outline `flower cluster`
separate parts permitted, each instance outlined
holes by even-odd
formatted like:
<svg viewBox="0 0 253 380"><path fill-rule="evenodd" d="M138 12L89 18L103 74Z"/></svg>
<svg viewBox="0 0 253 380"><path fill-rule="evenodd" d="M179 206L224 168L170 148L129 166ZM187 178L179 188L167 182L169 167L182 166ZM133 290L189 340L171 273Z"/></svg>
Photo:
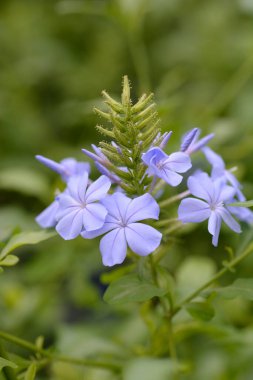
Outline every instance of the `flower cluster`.
<svg viewBox="0 0 253 380"><path fill-rule="evenodd" d="M168 154L165 150L172 132L161 133L152 96L143 95L136 104L132 105L128 80L125 76L121 103L117 102L104 92L105 102L109 108L109 112L94 110L111 125L107 128L100 126L96 128L112 142L101 142L98 146L92 145L93 152L83 148L83 153L94 161L96 167L102 175L95 181L90 180L90 165L85 162L78 162L72 158L68 158L58 163L42 156L35 156L41 163L61 175L62 179L66 184L65 190L57 194L53 203L36 218L37 223L44 228L54 227L62 239L69 240L80 236L85 239L91 239L103 235L100 246L103 264L109 266L122 263L126 257L128 249L140 256L145 256L155 251L161 243L162 233L157 229L160 210L157 200L162 189L179 186L184 179L183 175L191 169L192 173L187 180L188 191L184 193L187 197L182 200L178 209L178 219L183 223L198 223L208 220L208 230L212 237L213 245L217 246L222 220L233 232L240 233L241 229L234 216L239 220L249 223L253 223L253 213L244 207L234 207L231 203L245 200L240 184L231 171L226 169L223 159L206 145L215 136L211 134L199 139L200 132L199 128L194 128L184 135L179 150ZM190 157L197 151L201 151L211 167L210 175L194 168Z"/></svg>

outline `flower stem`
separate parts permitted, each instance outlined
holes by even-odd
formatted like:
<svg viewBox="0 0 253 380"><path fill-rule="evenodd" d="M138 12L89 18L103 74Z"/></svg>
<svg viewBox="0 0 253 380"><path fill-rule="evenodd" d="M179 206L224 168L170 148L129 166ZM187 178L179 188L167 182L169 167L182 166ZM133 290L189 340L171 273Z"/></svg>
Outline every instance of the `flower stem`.
<svg viewBox="0 0 253 380"><path fill-rule="evenodd" d="M0 338L13 343L28 350L33 352L38 353L47 358L51 361L59 361L69 363L75 365L86 366L90 367L101 368L117 372L121 371L121 365L117 363L113 363L111 362L88 359L82 359L74 358L67 356L55 353L50 352L44 349L38 347L34 344L13 335L0 330ZM16 377L8 377L7 380L16 380ZM1 356L1 351L0 354Z"/></svg>
<svg viewBox="0 0 253 380"><path fill-rule="evenodd" d="M199 296L200 293L211 285L226 273L236 266L238 264L250 254L253 250L253 243L251 243L245 251L241 254L232 260L227 266L223 268L218 272L209 280L189 295L184 299L177 305L176 305L171 314L172 317L178 313L182 308L183 306L191 301L198 296Z"/></svg>
<svg viewBox="0 0 253 380"><path fill-rule="evenodd" d="M4 367L2 370L2 371L4 375L6 380L16 380L17 378L14 371L11 367ZM5 358L3 359L9 360L8 354L6 352L4 346L3 347L1 340L0 342L0 357Z"/></svg>
<svg viewBox="0 0 253 380"><path fill-rule="evenodd" d="M184 198L189 195L190 195L190 193L187 189L187 191L185 191L181 193L167 199L163 201L159 202L159 205L161 208L171 204L172 203L176 202Z"/></svg>

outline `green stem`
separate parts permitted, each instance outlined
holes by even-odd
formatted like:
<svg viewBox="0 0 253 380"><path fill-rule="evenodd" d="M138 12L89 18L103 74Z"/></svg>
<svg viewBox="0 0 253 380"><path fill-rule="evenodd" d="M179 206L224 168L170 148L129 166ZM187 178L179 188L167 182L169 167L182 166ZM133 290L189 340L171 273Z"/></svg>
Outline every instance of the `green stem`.
<svg viewBox="0 0 253 380"><path fill-rule="evenodd" d="M172 203L176 202L184 198L189 195L190 195L190 193L187 189L187 191L185 191L181 193L167 199L163 201L159 202L159 205L161 208L171 204Z"/></svg>
<svg viewBox="0 0 253 380"><path fill-rule="evenodd" d="M234 259L225 267L218 272L209 280L189 295L184 299L177 305L175 307L171 314L172 317L178 313L182 308L183 306L191 301L195 298L199 296L200 293L211 285L233 268L248 256L253 250L253 244L249 244L251 245L240 255Z"/></svg>
<svg viewBox="0 0 253 380"><path fill-rule="evenodd" d="M169 332L168 337L169 350L171 359L177 364L178 360L174 339L172 325L172 320L171 316L172 316L170 308L163 297L159 298L161 305L164 311L164 315L167 321L168 328ZM149 254L149 258L151 269L152 277L155 284L159 287L159 285L156 268L153 258L152 253L150 256ZM179 373L177 369L175 369L174 374L174 380L178 380Z"/></svg>
<svg viewBox="0 0 253 380"><path fill-rule="evenodd" d="M17 379L14 371L11 367L4 367L2 370L2 371L4 375L6 380L15 380ZM5 358L3 359L9 360L9 359L8 355L3 346L0 340L0 357Z"/></svg>
<svg viewBox="0 0 253 380"><path fill-rule="evenodd" d="M34 344L8 333L0 331L0 338L13 343L28 350L33 352L38 353L52 361L59 361L76 365L92 367L101 368L117 372L121 370L121 366L119 364L89 359L79 359L59 354L53 353L41 348L39 348ZM8 380L13 380L17 378L8 378Z"/></svg>

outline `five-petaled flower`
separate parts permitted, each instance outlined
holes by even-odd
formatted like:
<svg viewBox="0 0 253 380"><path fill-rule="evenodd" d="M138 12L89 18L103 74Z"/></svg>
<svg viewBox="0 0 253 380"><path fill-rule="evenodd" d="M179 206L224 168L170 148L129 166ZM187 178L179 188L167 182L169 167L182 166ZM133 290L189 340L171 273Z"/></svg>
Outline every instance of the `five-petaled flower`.
<svg viewBox="0 0 253 380"><path fill-rule="evenodd" d="M153 147L141 156L143 161L148 167L148 171L149 175L157 176L162 179L170 185L174 187L179 185L183 178L179 173L183 173L190 169L192 165L189 156L185 153L177 152L167 155L161 148L157 147Z"/></svg>
<svg viewBox="0 0 253 380"><path fill-rule="evenodd" d="M88 173L86 172L81 176L72 176L68 182L67 191L59 195L58 198L59 205L56 214L57 223L56 228L57 232L66 240L74 239L83 231L91 231L99 229L103 226L107 212L106 208L101 204L96 201L98 201L105 197L111 185L110 180L105 176L101 176L94 182L88 186Z"/></svg>
<svg viewBox="0 0 253 380"><path fill-rule="evenodd" d="M180 204L178 211L178 217L183 223L192 222L198 223L208 219L208 231L213 236L212 241L213 245L217 247L222 220L228 225L230 229L237 233L241 232L240 226L227 209L226 204L234 195L236 190L232 187L227 185L221 179L213 180L205 173L202 172L188 178L188 187L191 194L202 199L189 198L183 199Z"/></svg>
<svg viewBox="0 0 253 380"><path fill-rule="evenodd" d="M106 208L108 212L104 226L100 229L96 231L84 231L81 235L85 238L93 238L106 233L106 234L101 240L100 245L100 249L102 256L103 264L107 266L112 266L123 262L127 253L127 245L135 253L141 256L145 256L151 253L160 245L162 234L154 228L146 224L137 222L147 219L158 219L159 215L159 206L150 194L145 194L136 198L131 199L121 193L117 192L112 195L109 195L100 201Z"/></svg>

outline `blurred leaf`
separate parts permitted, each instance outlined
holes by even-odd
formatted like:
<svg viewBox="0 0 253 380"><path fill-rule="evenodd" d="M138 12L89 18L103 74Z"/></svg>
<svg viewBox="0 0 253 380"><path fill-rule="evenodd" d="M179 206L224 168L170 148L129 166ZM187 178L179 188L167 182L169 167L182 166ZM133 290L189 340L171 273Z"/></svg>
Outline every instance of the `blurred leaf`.
<svg viewBox="0 0 253 380"><path fill-rule="evenodd" d="M219 293L217 294L223 297L223 298L230 299L238 297L253 301L253 280L252 278L249 278L245 279L236 279L232 285L222 288L217 289L215 290Z"/></svg>
<svg viewBox="0 0 253 380"><path fill-rule="evenodd" d="M161 297L167 293L167 289L162 289L157 287L150 283L144 281L139 278L137 274L133 274L122 277L118 280L111 283L108 287L104 295L104 300L110 304L123 304L126 302L142 302L150 299L156 296Z"/></svg>
<svg viewBox="0 0 253 380"><path fill-rule="evenodd" d="M18 263L19 259L17 256L11 255L9 255L6 257L1 261L0 260L0 265L5 266L13 266Z"/></svg>
<svg viewBox="0 0 253 380"><path fill-rule="evenodd" d="M36 375L37 369L37 367L35 363L31 363L26 372L24 380L34 380Z"/></svg>
<svg viewBox="0 0 253 380"><path fill-rule="evenodd" d="M49 187L41 174L33 170L26 168L19 168L13 167L15 168L8 168L0 170L0 188L14 191L22 193L31 196L36 196L43 200L47 200L50 192Z"/></svg>
<svg viewBox="0 0 253 380"><path fill-rule="evenodd" d="M55 232L50 232L42 230L43 231L39 231L23 232L21 233L13 236L6 245L2 251L0 255L0 259L4 258L5 257L11 252L15 249L24 245L32 245L48 239L57 235L56 234Z"/></svg>
<svg viewBox="0 0 253 380"><path fill-rule="evenodd" d="M2 368L7 367L17 368L17 365L14 363L1 357L0 358L0 370L1 372Z"/></svg>
<svg viewBox="0 0 253 380"><path fill-rule="evenodd" d="M169 359L155 359L151 357L147 358L141 358L132 360L128 362L124 370L123 376L123 380L138 380L142 379L149 380L167 380L172 378L175 368L175 364Z"/></svg>
<svg viewBox="0 0 253 380"><path fill-rule="evenodd" d="M185 308L192 317L199 320L207 321L211 320L214 316L215 315L215 311L214 309L209 303L205 302L191 302L185 306Z"/></svg>

